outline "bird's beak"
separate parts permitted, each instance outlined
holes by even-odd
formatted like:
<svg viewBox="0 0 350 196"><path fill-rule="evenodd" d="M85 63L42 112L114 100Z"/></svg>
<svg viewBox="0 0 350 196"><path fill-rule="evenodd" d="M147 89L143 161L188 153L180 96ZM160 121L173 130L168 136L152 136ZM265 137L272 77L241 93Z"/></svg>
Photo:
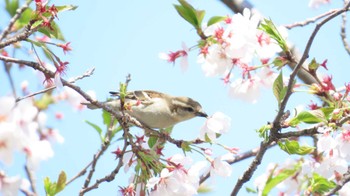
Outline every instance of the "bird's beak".
<svg viewBox="0 0 350 196"><path fill-rule="evenodd" d="M207 118L208 116L205 112L201 111L198 111L196 114L196 116L203 117Z"/></svg>

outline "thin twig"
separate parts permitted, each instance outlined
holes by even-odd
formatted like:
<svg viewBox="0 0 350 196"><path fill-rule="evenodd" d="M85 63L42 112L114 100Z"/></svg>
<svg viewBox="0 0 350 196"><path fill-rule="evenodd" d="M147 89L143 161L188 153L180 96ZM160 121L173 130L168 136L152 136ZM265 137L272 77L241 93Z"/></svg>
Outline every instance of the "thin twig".
<svg viewBox="0 0 350 196"><path fill-rule="evenodd" d="M101 149L95 154L94 154L92 163L91 164L91 168L88 174L88 175L85 180L82 190L86 189L89 185L91 181L91 179L95 171L95 168L98 161L101 156L102 156L109 146L109 142L105 142L101 145Z"/></svg>
<svg viewBox="0 0 350 196"><path fill-rule="evenodd" d="M335 195L344 185L350 181L350 174L348 169L348 172L344 174L344 176L342 180L340 180L342 181L338 183L336 187L329 192L324 195L327 196Z"/></svg>
<svg viewBox="0 0 350 196"><path fill-rule="evenodd" d="M7 76L10 83L11 89L12 89L12 93L15 98L17 97L16 89L14 83L13 78L10 71L11 67L11 63L7 62L4 62L4 68Z"/></svg>
<svg viewBox="0 0 350 196"><path fill-rule="evenodd" d="M11 19L8 25L3 31L0 36L0 41L2 41L10 32L12 28L15 23L20 17L25 10L29 7L29 4L33 1L31 0L27 0L23 6L17 9L15 14Z"/></svg>
<svg viewBox="0 0 350 196"><path fill-rule="evenodd" d="M243 185L246 182L250 180L258 165L260 165L263 157L268 148L272 143L271 139L267 141L265 141L261 142L260 147L255 157L247 169L242 176L238 179L234 188L231 193L231 196L236 196Z"/></svg>
<svg viewBox="0 0 350 196"><path fill-rule="evenodd" d="M84 167L81 171L76 174L76 175L66 182L66 186L85 174L86 173L88 168L91 166L92 162L92 161Z"/></svg>
<svg viewBox="0 0 350 196"><path fill-rule="evenodd" d="M96 182L92 185L90 187L86 187L81 190L79 194L81 196L82 196L87 192L92 190L98 188L99 185L104 182L109 182L115 179L115 177L119 172L120 169L123 165L123 157L125 153L128 146L128 141L126 135L124 138L124 147L120 154L118 158L119 160L117 165L115 169L108 175L100 179L96 180ZM124 132L128 132L130 130L126 127L123 128L126 128L122 130L124 130Z"/></svg>
<svg viewBox="0 0 350 196"><path fill-rule="evenodd" d="M30 183L31 188L34 195L37 195L36 184L36 179L34 175L34 173L28 166L28 161L25 166L25 171Z"/></svg>
<svg viewBox="0 0 350 196"><path fill-rule="evenodd" d="M341 31L340 36L341 34L341 39L345 49L350 56L350 47L347 40L346 31L347 14L345 11L342 15L342 20Z"/></svg>
<svg viewBox="0 0 350 196"><path fill-rule="evenodd" d="M21 191L24 195L29 196L35 196L35 194L27 190L20 188L20 193Z"/></svg>
<svg viewBox="0 0 350 196"><path fill-rule="evenodd" d="M18 102L24 99L25 99L41 94L45 93L56 88L56 86L52 86L47 88L33 93L22 97L18 97L16 100L16 102ZM78 76L73 79L67 82L71 83L74 83L78 80L80 80L86 77L88 77L92 75L95 69L96 68L92 68L92 69L87 70L85 73L80 76Z"/></svg>
<svg viewBox="0 0 350 196"><path fill-rule="evenodd" d="M254 156L256 156L259 151L260 148L258 147L253 149L252 149L243 153L241 153L235 156L233 160L229 160L228 163L231 165L244 160L250 158ZM210 176L210 172L208 172L208 173L202 176L201 176L200 180L200 184L201 184L207 180ZM276 143L272 143L266 148L270 148L276 146Z"/></svg>
<svg viewBox="0 0 350 196"><path fill-rule="evenodd" d="M28 25L26 25L25 29L24 27L24 31L18 34L13 37L10 38L3 42L0 42L0 49L1 49L7 46L26 39L36 31L40 26L39 24L36 28L32 28L33 23L34 25L35 20L31 20Z"/></svg>
<svg viewBox="0 0 350 196"><path fill-rule="evenodd" d="M282 25L288 29L291 29L295 27L302 27L312 23L314 23L323 18L332 14L337 11L339 10L336 9L332 9L334 10L329 10L329 11L314 17L306 19L306 20L300 22L296 22L292 24L284 25Z"/></svg>

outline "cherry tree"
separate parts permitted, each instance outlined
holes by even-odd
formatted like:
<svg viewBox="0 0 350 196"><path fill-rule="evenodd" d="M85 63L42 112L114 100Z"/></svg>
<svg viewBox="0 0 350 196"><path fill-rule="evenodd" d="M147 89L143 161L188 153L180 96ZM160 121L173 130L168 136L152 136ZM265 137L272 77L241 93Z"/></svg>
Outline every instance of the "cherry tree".
<svg viewBox="0 0 350 196"><path fill-rule="evenodd" d="M234 172L239 174L226 194L237 195L247 192L263 195L277 192L281 195L348 195L350 177L348 167L350 159L349 151L350 129L349 102L350 82L345 80L340 86L332 82L336 76L327 73L336 62L329 63L326 56L321 60L312 57L312 50L317 46L316 37L327 24L340 19L342 47L336 49L350 52L346 35L346 15L350 5L349 1L344 1L342 6L293 24L281 25L262 15L248 3L243 4L233 1L221 1L235 13L224 13L210 17L204 10L195 7L185 0L180 0L173 5L175 15L193 29L188 33L198 37L190 43L179 43L180 49L158 54L159 58L186 73L190 64L198 63L205 77L213 77L223 82L232 100L242 100L248 104L258 104L262 92L269 91L275 98L269 101L275 105L273 119L262 117L268 123L256 125L256 136L260 141L260 145L244 152L232 143L223 143L222 139L235 127L235 121L228 115L219 111L211 113L198 130L198 137L185 139L172 136L174 127L156 130L149 128L125 112L131 108L123 104L126 93L131 87L132 75L126 75L126 79L119 79L118 89L122 106L121 113L97 98L96 93L76 83L94 77L94 71L104 67L92 68L71 78L66 78L71 63L65 60L73 50L74 40L66 41L58 24L62 15L68 15L76 10L77 6L69 5L56 5L49 1L41 0L31 1L5 0L4 7L9 17L8 23L2 25L0 33L0 56L9 85L9 91L0 97L0 192L4 195L15 195L20 192L26 195L39 195L42 189L48 195L55 195L72 186L80 186L79 196L92 193L108 182L116 182L115 191L122 195L193 195L211 191L206 184L210 180L229 177ZM50 108L57 107L66 100L75 111L82 112L87 110L83 103L88 103L102 109L103 126L87 118L85 123L98 133L100 148L90 153L92 158L88 163L81 163L80 168L76 173L67 173L63 164L56 180L45 176L42 187L38 187L36 175L39 167L55 155L54 143L64 145L64 137L48 118L53 117L64 124L64 114L59 112L53 114ZM303 50L298 52L288 35L290 30L305 26L313 26ZM290 156L287 160L269 160L268 168L260 168L264 173L256 172L261 163L265 161L266 153L273 148ZM27 72L33 69L34 80L39 81L38 89L29 89L29 79L23 77L20 84L16 83L14 72ZM101 176L97 175L102 158L114 163L114 168ZM298 104L305 107L289 107L296 93L311 95L310 100L300 99ZM332 2L310 0L309 7L316 9ZM243 171L234 171L235 165L241 161L246 161L247 165ZM127 184L118 183L118 179L129 177ZM253 182L254 186L243 188L247 182ZM167 150L170 146L176 149L169 154ZM24 176L12 172L23 170Z"/></svg>

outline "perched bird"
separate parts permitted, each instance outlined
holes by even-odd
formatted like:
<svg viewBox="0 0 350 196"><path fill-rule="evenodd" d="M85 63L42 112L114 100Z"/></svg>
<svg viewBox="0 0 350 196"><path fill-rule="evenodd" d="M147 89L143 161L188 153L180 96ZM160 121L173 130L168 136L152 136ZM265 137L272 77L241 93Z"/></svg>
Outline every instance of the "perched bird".
<svg viewBox="0 0 350 196"><path fill-rule="evenodd" d="M172 126L180 122L191 119L197 116L202 117L206 117L208 116L202 109L201 105L196 101L188 97L178 97L154 91L148 90L138 90L136 91L128 92L125 97L124 106L124 111L131 116L135 118L140 122L150 128L167 128ZM115 99L111 100L105 102L107 105L119 111L121 106L120 98ZM95 105L88 103L82 103L91 109L98 109ZM112 96L119 96L119 92L110 92Z"/></svg>

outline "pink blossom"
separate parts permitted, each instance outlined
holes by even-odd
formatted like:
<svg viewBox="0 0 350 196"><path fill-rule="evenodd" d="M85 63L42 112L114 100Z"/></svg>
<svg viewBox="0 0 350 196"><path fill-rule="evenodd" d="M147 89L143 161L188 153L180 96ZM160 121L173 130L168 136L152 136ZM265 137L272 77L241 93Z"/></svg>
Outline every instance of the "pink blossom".
<svg viewBox="0 0 350 196"><path fill-rule="evenodd" d="M218 133L219 134L227 133L230 128L231 124L231 118L220 112L215 112L214 115L207 119L206 123L205 124L201 129L200 134L200 140L201 138L204 142L206 139L207 138L211 140L209 141L215 141Z"/></svg>
<svg viewBox="0 0 350 196"><path fill-rule="evenodd" d="M328 133L324 133L326 134L321 135L318 140L317 144L317 148L319 152L325 152L327 153L332 150L336 147L336 142L332 136Z"/></svg>
<svg viewBox="0 0 350 196"><path fill-rule="evenodd" d="M310 0L309 3L308 7L309 5L309 7L317 9L320 5L327 4L331 3L330 2L330 0Z"/></svg>
<svg viewBox="0 0 350 196"><path fill-rule="evenodd" d="M346 184L342 186L338 193L339 193L339 196L348 196L350 192L350 184L348 181Z"/></svg>
<svg viewBox="0 0 350 196"><path fill-rule="evenodd" d="M189 50L185 43L182 43L182 50L179 50L175 52L163 53L159 53L159 58L165 60L166 60L170 63L175 63L175 61L179 58L181 58L181 62L180 63L181 69L183 72L187 70L188 68L188 58L187 60Z"/></svg>
<svg viewBox="0 0 350 196"><path fill-rule="evenodd" d="M22 182L22 179L18 176L14 176L10 177L6 176L4 172L2 171L0 171L0 193L3 193L0 195L7 196L11 196L18 195L19 190Z"/></svg>
<svg viewBox="0 0 350 196"><path fill-rule="evenodd" d="M28 145L24 148L24 150L27 155L28 161L28 165L31 169L36 170L38 167L40 162L48 159L53 157L54 153L52 149L51 144L46 140L41 140L35 141L31 140L33 141L29 141Z"/></svg>
<svg viewBox="0 0 350 196"><path fill-rule="evenodd" d="M337 146L339 150L340 156L344 158L348 161L350 161L350 130L348 129L340 133L336 136L335 141L337 142Z"/></svg>
<svg viewBox="0 0 350 196"><path fill-rule="evenodd" d="M208 54L205 56L202 54L198 56L197 62L202 65L202 69L205 75L210 77L220 75L218 76L223 76L227 74L232 66L232 59L228 57L227 56L220 46L216 45L212 46L208 49Z"/></svg>
<svg viewBox="0 0 350 196"><path fill-rule="evenodd" d="M22 139L20 136L20 131L16 125L14 123L2 122L0 125L0 162L1 162L7 165L11 165L12 164L14 152L19 150L22 148L23 142L22 144Z"/></svg>
<svg viewBox="0 0 350 196"><path fill-rule="evenodd" d="M324 157L323 161L316 167L315 172L323 176L324 177L329 179L333 178L334 179L336 173L342 174L341 175L346 173L348 169L348 165L346 160L338 156L331 156L333 157L328 156L326 157Z"/></svg>
<svg viewBox="0 0 350 196"><path fill-rule="evenodd" d="M5 97L0 97L0 109L1 107L0 114L0 121L3 121L7 119L9 114L10 114L16 103L15 100L15 98L11 96L3 96Z"/></svg>
<svg viewBox="0 0 350 196"><path fill-rule="evenodd" d="M231 83L230 87L229 94L232 98L237 98L248 102L255 103L256 103L258 98L260 95L260 89L261 81L259 77L255 76L253 78L249 79L242 79L240 78Z"/></svg>
<svg viewBox="0 0 350 196"><path fill-rule="evenodd" d="M211 176L219 175L219 176L223 177L227 177L231 176L232 170L232 169L230 165L227 161L233 160L233 158L234 158L232 153L230 153L217 157L212 161L210 171Z"/></svg>
<svg viewBox="0 0 350 196"><path fill-rule="evenodd" d="M62 48L64 53L65 55L66 53L66 52L70 51L73 49L69 46L71 42L68 42L64 44L58 44L58 46Z"/></svg>

